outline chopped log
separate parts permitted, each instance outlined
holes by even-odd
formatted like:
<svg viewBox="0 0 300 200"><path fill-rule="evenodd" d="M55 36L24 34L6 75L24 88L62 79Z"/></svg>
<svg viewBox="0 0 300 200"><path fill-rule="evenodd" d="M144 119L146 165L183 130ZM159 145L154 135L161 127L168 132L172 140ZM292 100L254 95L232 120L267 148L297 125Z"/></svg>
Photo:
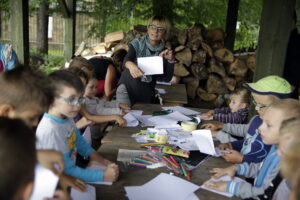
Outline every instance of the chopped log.
<svg viewBox="0 0 300 200"><path fill-rule="evenodd" d="M216 60L212 58L209 62L208 65L209 65L208 72L212 73L216 73L223 77L225 77L226 74L225 69L222 64L222 63L217 62Z"/></svg>
<svg viewBox="0 0 300 200"><path fill-rule="evenodd" d="M175 53L179 52L185 48L185 46L181 45L179 46L177 46L174 50Z"/></svg>
<svg viewBox="0 0 300 200"><path fill-rule="evenodd" d="M176 63L174 67L174 75L181 77L182 77L186 76L190 74L190 72L186 70L186 69L182 63Z"/></svg>
<svg viewBox="0 0 300 200"><path fill-rule="evenodd" d="M192 99L194 99L195 98L197 89L199 85L199 80L195 79L191 81L192 82L187 83L186 87L187 89L187 96Z"/></svg>
<svg viewBox="0 0 300 200"><path fill-rule="evenodd" d="M208 77L208 72L206 68L203 64L199 63L193 63L191 66L191 71L194 76L195 77L199 80L207 79Z"/></svg>
<svg viewBox="0 0 300 200"><path fill-rule="evenodd" d="M126 35L122 41L120 42L123 43L128 44L129 42L133 40L136 36L136 31L132 30L129 30L126 34Z"/></svg>
<svg viewBox="0 0 300 200"><path fill-rule="evenodd" d="M83 52L81 54L81 56L85 57L84 56L94 55L97 53L91 48L90 48L83 50Z"/></svg>
<svg viewBox="0 0 300 200"><path fill-rule="evenodd" d="M218 97L214 100L213 105L214 103L215 107L222 107L220 106L224 105L225 101L226 101L224 95L218 95Z"/></svg>
<svg viewBox="0 0 300 200"><path fill-rule="evenodd" d="M247 65L247 66L253 73L255 69L255 65L256 59L255 55L251 55L251 57L250 55L246 61Z"/></svg>
<svg viewBox="0 0 300 200"><path fill-rule="evenodd" d="M207 93L203 88L199 87L198 88L196 92L197 96L202 100L208 102L215 100L217 97L217 95L215 94Z"/></svg>
<svg viewBox="0 0 300 200"><path fill-rule="evenodd" d="M181 78L179 77L174 75L171 80L170 83L173 84L178 84L180 82Z"/></svg>
<svg viewBox="0 0 300 200"><path fill-rule="evenodd" d="M224 41L225 36L225 32L220 28L215 28L217 29L212 29L207 31L205 35L205 37L208 41L213 42L217 42L222 41L220 42Z"/></svg>
<svg viewBox="0 0 300 200"><path fill-rule="evenodd" d="M147 26L143 25L134 25L130 27L130 30L134 30L138 32L148 33L147 32Z"/></svg>
<svg viewBox="0 0 300 200"><path fill-rule="evenodd" d="M120 30L118 31L112 32L107 34L104 39L105 43L113 42L117 42L122 40L123 38L124 40L125 35L124 31Z"/></svg>
<svg viewBox="0 0 300 200"><path fill-rule="evenodd" d="M173 27L170 30L169 34L167 35L166 42L167 40L166 44L166 48L173 49L181 44L178 41L178 34L179 30Z"/></svg>
<svg viewBox="0 0 300 200"><path fill-rule="evenodd" d="M214 57L215 55L216 59L220 61L220 62L231 63L234 61L234 57L233 53L229 50L225 48L221 48L223 49L219 49L214 52Z"/></svg>
<svg viewBox="0 0 300 200"><path fill-rule="evenodd" d="M114 51L116 51L120 49L125 49L127 52L129 49L129 48L127 44L123 43L121 43L117 44L114 48Z"/></svg>
<svg viewBox="0 0 300 200"><path fill-rule="evenodd" d="M201 45L204 50L208 53L209 57L213 57L213 52L211 47L207 44L203 42L201 42Z"/></svg>
<svg viewBox="0 0 300 200"><path fill-rule="evenodd" d="M211 43L211 45L212 49L216 50L224 48L224 43L222 42L215 42Z"/></svg>
<svg viewBox="0 0 300 200"><path fill-rule="evenodd" d="M178 34L177 39L180 45L185 45L187 40L187 30L179 30Z"/></svg>
<svg viewBox="0 0 300 200"><path fill-rule="evenodd" d="M182 78L182 83L186 84L196 79L195 78L195 77L191 75L187 76Z"/></svg>
<svg viewBox="0 0 300 200"><path fill-rule="evenodd" d="M232 75L244 77L246 76L248 69L248 68L244 62L245 61L243 61L239 59L235 59L234 62L233 62L229 65L228 72L231 76Z"/></svg>
<svg viewBox="0 0 300 200"><path fill-rule="evenodd" d="M224 94L228 92L227 88L224 82L219 76L212 74L210 74L207 81L206 86L207 92L210 93Z"/></svg>
<svg viewBox="0 0 300 200"><path fill-rule="evenodd" d="M192 62L206 63L204 62L206 62L206 51L205 51L201 49L200 49L196 51L192 54Z"/></svg>
<svg viewBox="0 0 300 200"><path fill-rule="evenodd" d="M230 91L234 91L234 90L236 86L236 80L233 78L226 76L224 78L223 76L224 83L225 81L226 86Z"/></svg>
<svg viewBox="0 0 300 200"><path fill-rule="evenodd" d="M203 25L198 24L194 24L188 31L188 36L187 47L191 48L191 50L195 51L200 47L202 40L203 42L202 33Z"/></svg>
<svg viewBox="0 0 300 200"><path fill-rule="evenodd" d="M186 66L190 66L192 58L192 54L190 49L189 48L185 48L185 49L175 54L175 58L181 63L185 64Z"/></svg>

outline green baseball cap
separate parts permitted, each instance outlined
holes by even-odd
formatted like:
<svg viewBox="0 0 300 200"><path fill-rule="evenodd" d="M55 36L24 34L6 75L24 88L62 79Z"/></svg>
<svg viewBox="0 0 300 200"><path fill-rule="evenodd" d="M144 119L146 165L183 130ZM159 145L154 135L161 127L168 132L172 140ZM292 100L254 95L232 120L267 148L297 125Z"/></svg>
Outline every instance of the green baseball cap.
<svg viewBox="0 0 300 200"><path fill-rule="evenodd" d="M289 98L291 94L292 90L292 87L286 79L285 81L285 79L275 75L271 75L261 79L256 82L252 83L245 83L244 86L250 90L252 92L264 95L274 95L279 97L280 98Z"/></svg>

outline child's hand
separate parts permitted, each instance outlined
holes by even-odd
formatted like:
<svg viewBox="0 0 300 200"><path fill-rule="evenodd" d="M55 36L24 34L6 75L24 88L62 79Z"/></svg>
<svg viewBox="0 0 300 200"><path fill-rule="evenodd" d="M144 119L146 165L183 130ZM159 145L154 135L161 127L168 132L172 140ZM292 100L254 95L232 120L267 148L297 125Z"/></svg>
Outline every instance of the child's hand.
<svg viewBox="0 0 300 200"><path fill-rule="evenodd" d="M231 143L224 143L222 144L221 144L217 147L221 150L232 149Z"/></svg>
<svg viewBox="0 0 300 200"><path fill-rule="evenodd" d="M223 123L206 123L202 125L201 128L204 129L208 129L213 131L217 131L221 129L223 129L224 125Z"/></svg>
<svg viewBox="0 0 300 200"><path fill-rule="evenodd" d="M47 198L44 200L71 200L71 198L69 194L65 191L61 190L56 190L54 194L54 197L52 198Z"/></svg>
<svg viewBox="0 0 300 200"><path fill-rule="evenodd" d="M119 125L119 126L123 127L126 126L127 121L121 116L117 115L116 116L115 120Z"/></svg>
<svg viewBox="0 0 300 200"><path fill-rule="evenodd" d="M229 149L225 149L230 153L226 153L221 156L228 162L235 163L242 163L243 159L243 155L239 152L235 150L231 149L227 148Z"/></svg>
<svg viewBox="0 0 300 200"><path fill-rule="evenodd" d="M60 152L53 150L38 150L37 153L37 157L38 161L40 164L54 172L54 173L58 175L61 174L64 168L64 163L62 154ZM58 167L55 166L58 165Z"/></svg>
<svg viewBox="0 0 300 200"><path fill-rule="evenodd" d="M93 121L89 120L85 117L83 117L78 121L76 123L76 127L79 129L84 128L90 125L93 125L94 124Z"/></svg>
<svg viewBox="0 0 300 200"><path fill-rule="evenodd" d="M237 170L237 167L234 165L231 166L226 168L214 168L211 170L210 171L211 174L212 172L213 176L211 177L215 178L219 178L223 176L228 174L230 177L234 177L235 174Z"/></svg>
<svg viewBox="0 0 300 200"><path fill-rule="evenodd" d="M127 104L121 103L120 102L119 107L123 110L131 110L131 109Z"/></svg>
<svg viewBox="0 0 300 200"><path fill-rule="evenodd" d="M71 187L82 192L85 192L86 190L86 185L81 179L77 178L64 174L63 173L60 177L59 183L61 187L65 190L68 188L66 187Z"/></svg>
<svg viewBox="0 0 300 200"><path fill-rule="evenodd" d="M117 180L119 174L119 170L117 165L115 164L109 164L104 172L104 181L111 182L113 182Z"/></svg>
<svg viewBox="0 0 300 200"><path fill-rule="evenodd" d="M205 182L204 185L205 186L209 188L223 192L226 192L227 182L216 182L209 180Z"/></svg>

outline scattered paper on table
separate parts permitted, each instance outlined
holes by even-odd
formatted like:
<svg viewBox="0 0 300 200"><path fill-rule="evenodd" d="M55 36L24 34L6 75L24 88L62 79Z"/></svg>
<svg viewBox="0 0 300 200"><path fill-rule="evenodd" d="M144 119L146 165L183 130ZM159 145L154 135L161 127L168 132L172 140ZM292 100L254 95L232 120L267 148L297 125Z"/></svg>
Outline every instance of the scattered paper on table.
<svg viewBox="0 0 300 200"><path fill-rule="evenodd" d="M224 175L226 176L223 176L217 179L214 178L210 179L211 181L218 182L228 182L232 180L236 182L240 182L244 181L243 179L236 177L233 178L233 179L228 175ZM217 190L209 188L203 185L201 185L200 188L216 193L221 195L229 197L233 197L233 194L226 192L221 192Z"/></svg>
<svg viewBox="0 0 300 200"><path fill-rule="evenodd" d="M156 125L168 125L175 124L179 121L183 121L190 120L192 119L184 115L177 111L176 111L167 115L163 115L155 116L148 119L153 122Z"/></svg>
<svg viewBox="0 0 300 200"><path fill-rule="evenodd" d="M138 126L139 122L133 114L129 113L128 113L122 117L127 121L126 127L134 127Z"/></svg>
<svg viewBox="0 0 300 200"><path fill-rule="evenodd" d="M160 94L167 94L167 91L165 89L159 88L155 88L158 92Z"/></svg>
<svg viewBox="0 0 300 200"><path fill-rule="evenodd" d="M96 191L94 186L88 185L87 184L86 192L81 192L77 190L72 188L71 190L71 194L70 194L73 200L96 200Z"/></svg>
<svg viewBox="0 0 300 200"><path fill-rule="evenodd" d="M135 116L141 116L143 112L143 110L129 110L130 113Z"/></svg>
<svg viewBox="0 0 300 200"><path fill-rule="evenodd" d="M52 198L56 189L59 178L59 177L55 175L52 171L38 164L35 168L35 174L33 190L32 194L30 198L32 200L42 200L46 198Z"/></svg>
<svg viewBox="0 0 300 200"><path fill-rule="evenodd" d="M147 151L137 150L123 149L119 149L118 152L117 161L124 162L129 162L136 157L141 156L147 154Z"/></svg>
<svg viewBox="0 0 300 200"><path fill-rule="evenodd" d="M161 107L165 110L168 110L177 111L185 115L196 115L201 113L196 111L195 111L191 109L186 108L181 106L172 106L170 107Z"/></svg>
<svg viewBox="0 0 300 200"><path fill-rule="evenodd" d="M145 184L141 186L133 186L125 187L125 190L127 194L129 200L139 200L141 199L146 200L161 199L184 200L188 198L194 192L199 189L199 186L192 183L176 176L173 176L165 173L161 173L153 179Z"/></svg>
<svg viewBox="0 0 300 200"><path fill-rule="evenodd" d="M148 75L163 74L163 58L160 56L153 56L149 57L141 57L137 58L138 67L144 72L144 75Z"/></svg>
<svg viewBox="0 0 300 200"><path fill-rule="evenodd" d="M145 127L150 126L154 126L154 123L150 121L149 120L150 117L151 119L152 115L141 115L139 116L135 116L137 120L141 123L140 126Z"/></svg>
<svg viewBox="0 0 300 200"><path fill-rule="evenodd" d="M212 137L211 132L210 130L202 129L203 130L198 130L192 131L192 134L195 141L198 147L200 152L205 153L210 155L214 155L216 154L214 145Z"/></svg>

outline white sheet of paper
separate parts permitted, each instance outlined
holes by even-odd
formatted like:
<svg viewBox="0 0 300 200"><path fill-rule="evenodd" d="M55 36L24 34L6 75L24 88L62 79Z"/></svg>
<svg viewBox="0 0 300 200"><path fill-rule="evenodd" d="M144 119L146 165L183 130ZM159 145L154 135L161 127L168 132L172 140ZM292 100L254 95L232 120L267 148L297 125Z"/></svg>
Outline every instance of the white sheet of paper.
<svg viewBox="0 0 300 200"><path fill-rule="evenodd" d="M143 110L130 110L129 112L136 117L137 116L141 116L143 112Z"/></svg>
<svg viewBox="0 0 300 200"><path fill-rule="evenodd" d="M191 194L187 196L184 200L199 200L199 199L196 195L195 193L191 193Z"/></svg>
<svg viewBox="0 0 300 200"><path fill-rule="evenodd" d="M160 56L154 56L150 57L143 57L137 58L138 67L144 72L144 75L148 75L163 74L163 58Z"/></svg>
<svg viewBox="0 0 300 200"><path fill-rule="evenodd" d="M119 149L118 152L117 161L124 162L130 162L133 158L143 155L147 154L147 151L137 150L123 149Z"/></svg>
<svg viewBox="0 0 300 200"><path fill-rule="evenodd" d="M137 200L144 199L142 200L164 199L181 200L189 197L189 195L199 189L199 186L192 183L176 176L173 176L165 173L161 173L156 177L142 186L137 186L125 187L125 190L129 199L132 200Z"/></svg>
<svg viewBox="0 0 300 200"><path fill-rule="evenodd" d="M154 126L154 123L150 121L149 120L150 117L151 119L152 115L142 115L140 116L135 116L138 121L140 121L141 124L139 124L143 127L152 126Z"/></svg>
<svg viewBox="0 0 300 200"><path fill-rule="evenodd" d="M176 123L177 124L169 124L157 125L153 128L160 129L165 129L172 130L176 130L182 127L180 125Z"/></svg>
<svg viewBox="0 0 300 200"><path fill-rule="evenodd" d="M210 130L203 129L199 130L192 131L193 139L195 140L200 152L211 155L215 155L216 154L214 145L212 135Z"/></svg>
<svg viewBox="0 0 300 200"><path fill-rule="evenodd" d="M195 111L191 109L186 108L181 106L172 106L170 107L162 107L162 109L167 110L177 111L185 115L196 115L201 113L196 111Z"/></svg>
<svg viewBox="0 0 300 200"><path fill-rule="evenodd" d="M217 179L213 178L211 180L215 182L221 182L219 181L227 182L233 180L237 182L245 181L243 179L236 177L233 178L233 179L228 175L224 175L226 176L223 176ZM208 188L203 185L201 185L200 188L216 193L221 195L229 197L233 197L233 194L225 192L221 192L210 188Z"/></svg>
<svg viewBox="0 0 300 200"><path fill-rule="evenodd" d="M99 170L103 170L106 168L102 166L97 164L92 164L91 166L87 167L88 169ZM98 181L94 181L96 182L86 182L91 184L106 185L112 185L112 182Z"/></svg>
<svg viewBox="0 0 300 200"><path fill-rule="evenodd" d="M155 116L148 119L153 122L156 125L168 125L175 124L179 121L183 121L190 120L192 119L184 115L177 111L176 111L167 115L163 115Z"/></svg>
<svg viewBox="0 0 300 200"><path fill-rule="evenodd" d="M35 174L33 191L31 196L30 199L33 200L42 200L45 198L52 198L56 189L59 178L59 177L55 175L52 171L40 165L36 165L35 170Z"/></svg>
<svg viewBox="0 0 300 200"><path fill-rule="evenodd" d="M94 186L88 185L87 186L87 191L85 192L81 192L77 190L72 188L71 190L71 194L70 194L73 200L96 200L96 190Z"/></svg>
<svg viewBox="0 0 300 200"><path fill-rule="evenodd" d="M139 122L133 114L129 113L128 113L122 117L127 121L126 127L134 127L138 126Z"/></svg>
<svg viewBox="0 0 300 200"><path fill-rule="evenodd" d="M165 89L159 88L155 88L158 92L160 94L167 94L167 91Z"/></svg>
<svg viewBox="0 0 300 200"><path fill-rule="evenodd" d="M90 126L87 126L82 136L85 140L87 143L91 145L92 143L91 133Z"/></svg>

